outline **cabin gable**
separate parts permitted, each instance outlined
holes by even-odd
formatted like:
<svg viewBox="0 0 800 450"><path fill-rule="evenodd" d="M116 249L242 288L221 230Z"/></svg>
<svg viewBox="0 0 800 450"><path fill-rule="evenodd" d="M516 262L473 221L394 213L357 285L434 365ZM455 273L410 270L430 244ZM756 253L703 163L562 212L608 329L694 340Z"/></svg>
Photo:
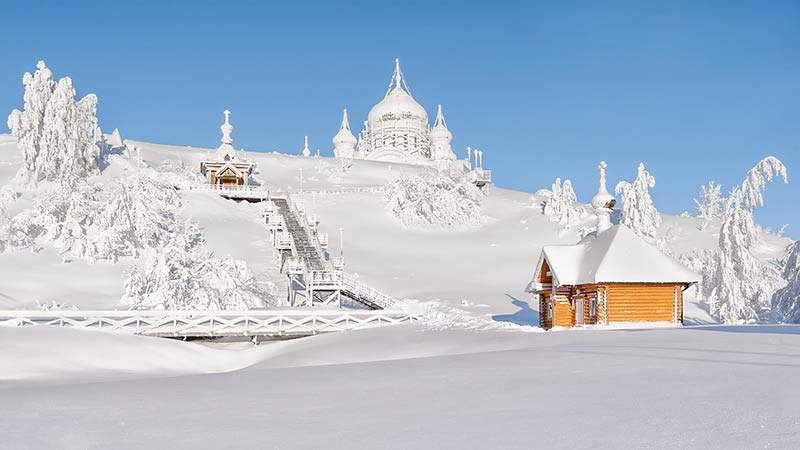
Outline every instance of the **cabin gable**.
<svg viewBox="0 0 800 450"><path fill-rule="evenodd" d="M539 265L540 268L537 276L536 280L539 286L540 290L547 290L551 289L553 285L554 279L551 269L548 263L546 258L542 257L541 263Z"/></svg>

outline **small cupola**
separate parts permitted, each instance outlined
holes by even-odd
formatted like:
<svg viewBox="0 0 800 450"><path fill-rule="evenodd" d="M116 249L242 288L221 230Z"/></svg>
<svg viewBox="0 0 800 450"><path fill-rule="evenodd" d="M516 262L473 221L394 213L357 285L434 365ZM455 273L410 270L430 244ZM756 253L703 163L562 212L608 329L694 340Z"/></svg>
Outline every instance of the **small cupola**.
<svg viewBox="0 0 800 450"><path fill-rule="evenodd" d="M597 216L597 234L601 233L607 230L612 226L611 217L616 200L608 191L606 185L606 171L607 165L605 161L601 161L598 167L600 173L599 188L597 194L591 199L591 204Z"/></svg>
<svg viewBox="0 0 800 450"><path fill-rule="evenodd" d="M344 109L342 122L339 130L332 140L334 147L334 153L336 157L347 158L353 158L357 141L350 128L348 118L347 109Z"/></svg>

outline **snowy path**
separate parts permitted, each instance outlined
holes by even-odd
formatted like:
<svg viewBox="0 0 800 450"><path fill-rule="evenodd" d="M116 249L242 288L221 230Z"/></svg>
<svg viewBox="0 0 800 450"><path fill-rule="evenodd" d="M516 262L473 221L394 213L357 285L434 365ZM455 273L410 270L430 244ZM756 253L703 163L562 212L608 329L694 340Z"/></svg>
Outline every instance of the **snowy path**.
<svg viewBox="0 0 800 450"><path fill-rule="evenodd" d="M409 449L456 448L462 449L701 448L712 449L795 448L800 436L800 327L720 327L627 331L594 331L526 333L425 330L421 328L386 328L318 337L282 344L264 362L249 369L223 374L64 385L0 384L0 433L7 448L24 449L52 448L115 449L162 448L168 435L170 449L398 448Z"/></svg>

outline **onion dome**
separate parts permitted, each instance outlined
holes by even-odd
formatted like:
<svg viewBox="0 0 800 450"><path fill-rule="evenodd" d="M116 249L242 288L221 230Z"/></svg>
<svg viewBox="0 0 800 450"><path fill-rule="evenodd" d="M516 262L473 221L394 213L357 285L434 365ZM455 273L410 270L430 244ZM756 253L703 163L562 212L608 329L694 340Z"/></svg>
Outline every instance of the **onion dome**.
<svg viewBox="0 0 800 450"><path fill-rule="evenodd" d="M393 120L413 118L422 119L427 123L428 116L424 108L414 100L403 77L402 72L400 68L399 59L396 59L396 64L395 71L384 99L375 105L370 111L368 115L368 122L375 123L387 120Z"/></svg>
<svg viewBox="0 0 800 450"><path fill-rule="evenodd" d="M301 155L307 157L311 156L311 152L308 145L308 136L305 136L304 147L301 152Z"/></svg>
<svg viewBox="0 0 800 450"><path fill-rule="evenodd" d="M449 130L444 119L442 111L442 106L440 103L438 106L437 116L433 127L430 132L430 141L435 144L437 143L450 144L452 140L452 134Z"/></svg>
<svg viewBox="0 0 800 450"><path fill-rule="evenodd" d="M347 109L344 109L342 122L339 130L332 140L335 148L345 148L347 147L354 148L357 142L356 138L351 131L348 118Z"/></svg>

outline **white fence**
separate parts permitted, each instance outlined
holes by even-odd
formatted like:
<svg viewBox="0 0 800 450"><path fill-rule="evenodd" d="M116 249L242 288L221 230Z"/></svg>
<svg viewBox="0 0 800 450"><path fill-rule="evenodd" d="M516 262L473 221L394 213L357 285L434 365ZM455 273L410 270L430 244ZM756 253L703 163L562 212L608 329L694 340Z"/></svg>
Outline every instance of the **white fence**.
<svg viewBox="0 0 800 450"><path fill-rule="evenodd" d="M0 311L0 324L21 326L50 326L115 331L151 336L184 338L233 337L268 337L273 338L307 336L322 333L345 331L377 326L406 323L418 320L416 316L404 312L383 310L368 311L320 310L298 310L203 311L120 311L14 310Z"/></svg>
<svg viewBox="0 0 800 450"><path fill-rule="evenodd" d="M203 184L193 187L192 190L214 192L229 198L243 199L262 200L269 198L269 192L264 187L248 185L220 185Z"/></svg>
<svg viewBox="0 0 800 450"><path fill-rule="evenodd" d="M266 199L270 198L271 194L264 186L244 185L221 185L201 184L190 188L193 190L215 192L227 197L238 198L245 198ZM303 195L331 195L353 193L381 193L385 192L385 186L363 186L359 187L345 187L322 189L305 189L301 190L297 189L290 191L294 194ZM277 197L285 197L286 193L282 192L276 192L271 195Z"/></svg>
<svg viewBox="0 0 800 450"><path fill-rule="evenodd" d="M351 193L381 193L385 192L385 186L364 186L360 187L346 187L323 189L313 189L293 190L291 193L301 195L331 195Z"/></svg>

